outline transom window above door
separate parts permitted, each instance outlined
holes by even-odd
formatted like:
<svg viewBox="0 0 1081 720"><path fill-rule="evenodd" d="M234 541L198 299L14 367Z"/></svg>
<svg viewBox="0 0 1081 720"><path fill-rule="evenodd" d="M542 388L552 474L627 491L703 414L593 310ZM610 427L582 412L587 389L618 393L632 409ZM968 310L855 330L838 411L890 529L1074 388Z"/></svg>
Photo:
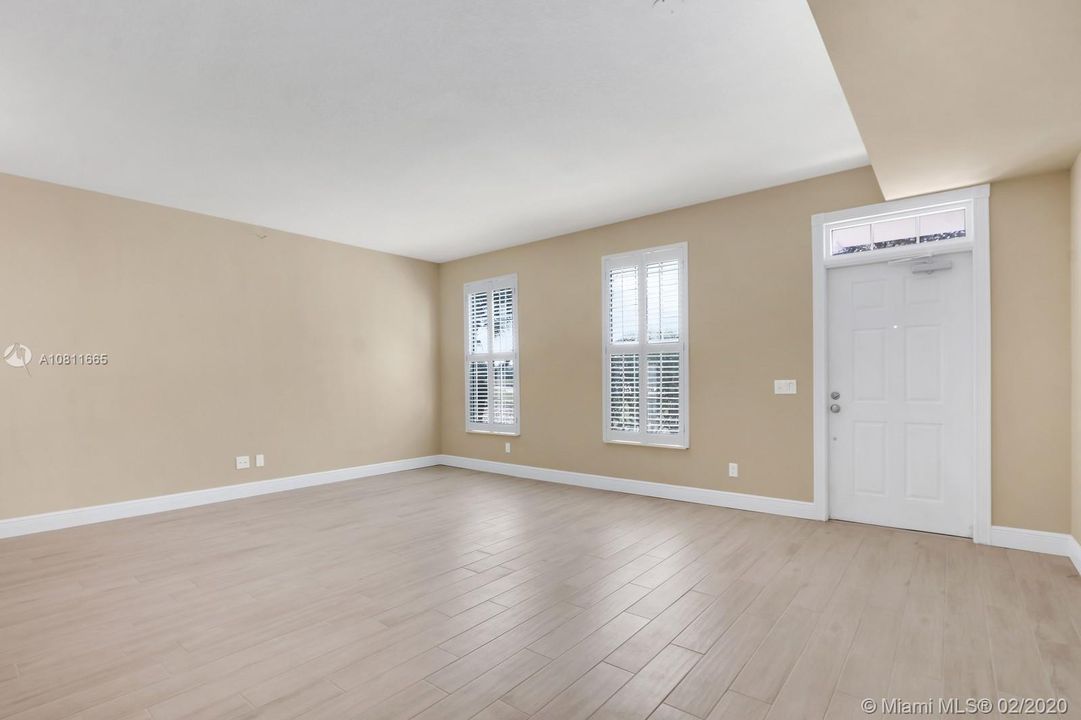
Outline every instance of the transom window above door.
<svg viewBox="0 0 1081 720"><path fill-rule="evenodd" d="M931 254L971 248L971 204L968 200L953 203L831 223L824 228L824 252L828 265L859 263L873 261L888 257L902 257L926 253Z"/></svg>

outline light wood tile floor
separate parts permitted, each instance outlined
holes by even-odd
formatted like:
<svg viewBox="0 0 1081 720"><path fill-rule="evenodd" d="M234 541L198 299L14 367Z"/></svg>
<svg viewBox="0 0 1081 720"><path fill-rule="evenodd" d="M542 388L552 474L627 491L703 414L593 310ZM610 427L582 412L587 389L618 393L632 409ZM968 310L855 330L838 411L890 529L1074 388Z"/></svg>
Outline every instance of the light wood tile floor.
<svg viewBox="0 0 1081 720"><path fill-rule="evenodd" d="M842 523L818 523L437 467L133 519L0 541L0 718L98 720L423 718L731 720L865 717L857 706L863 697L1068 697L1081 713L1081 580L1066 559L978 546L964 540Z"/></svg>

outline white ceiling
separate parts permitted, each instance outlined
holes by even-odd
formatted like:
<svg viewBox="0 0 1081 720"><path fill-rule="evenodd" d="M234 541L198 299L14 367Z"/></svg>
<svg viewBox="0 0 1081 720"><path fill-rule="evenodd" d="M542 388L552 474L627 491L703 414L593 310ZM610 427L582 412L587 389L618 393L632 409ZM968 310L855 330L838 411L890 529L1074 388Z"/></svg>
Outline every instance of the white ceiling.
<svg viewBox="0 0 1081 720"><path fill-rule="evenodd" d="M332 0L219 0L198 3L163 0L3 0L0 28L0 172L26 176L438 262L865 164L865 151L805 0Z"/></svg>

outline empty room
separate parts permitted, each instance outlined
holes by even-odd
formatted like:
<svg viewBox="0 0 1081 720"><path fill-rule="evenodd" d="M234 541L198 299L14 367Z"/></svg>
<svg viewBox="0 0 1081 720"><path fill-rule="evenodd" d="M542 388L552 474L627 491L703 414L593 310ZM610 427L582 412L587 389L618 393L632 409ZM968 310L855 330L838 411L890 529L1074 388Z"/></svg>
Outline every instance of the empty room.
<svg viewBox="0 0 1081 720"><path fill-rule="evenodd" d="M902 717L1081 717L1081 3L1077 0L312 0L0 0L0 720L807 720Z"/></svg>

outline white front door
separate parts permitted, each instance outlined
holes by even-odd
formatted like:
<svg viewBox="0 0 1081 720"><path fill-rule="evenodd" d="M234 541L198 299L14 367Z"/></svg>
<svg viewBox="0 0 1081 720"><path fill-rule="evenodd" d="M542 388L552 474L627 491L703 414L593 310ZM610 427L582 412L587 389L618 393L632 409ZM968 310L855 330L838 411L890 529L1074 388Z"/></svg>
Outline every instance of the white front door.
<svg viewBox="0 0 1081 720"><path fill-rule="evenodd" d="M972 270L970 252L936 256L933 261L919 260L840 267L829 270L829 436L830 516L837 519L972 537L973 493ZM953 266L927 274L928 261L939 267Z"/></svg>

